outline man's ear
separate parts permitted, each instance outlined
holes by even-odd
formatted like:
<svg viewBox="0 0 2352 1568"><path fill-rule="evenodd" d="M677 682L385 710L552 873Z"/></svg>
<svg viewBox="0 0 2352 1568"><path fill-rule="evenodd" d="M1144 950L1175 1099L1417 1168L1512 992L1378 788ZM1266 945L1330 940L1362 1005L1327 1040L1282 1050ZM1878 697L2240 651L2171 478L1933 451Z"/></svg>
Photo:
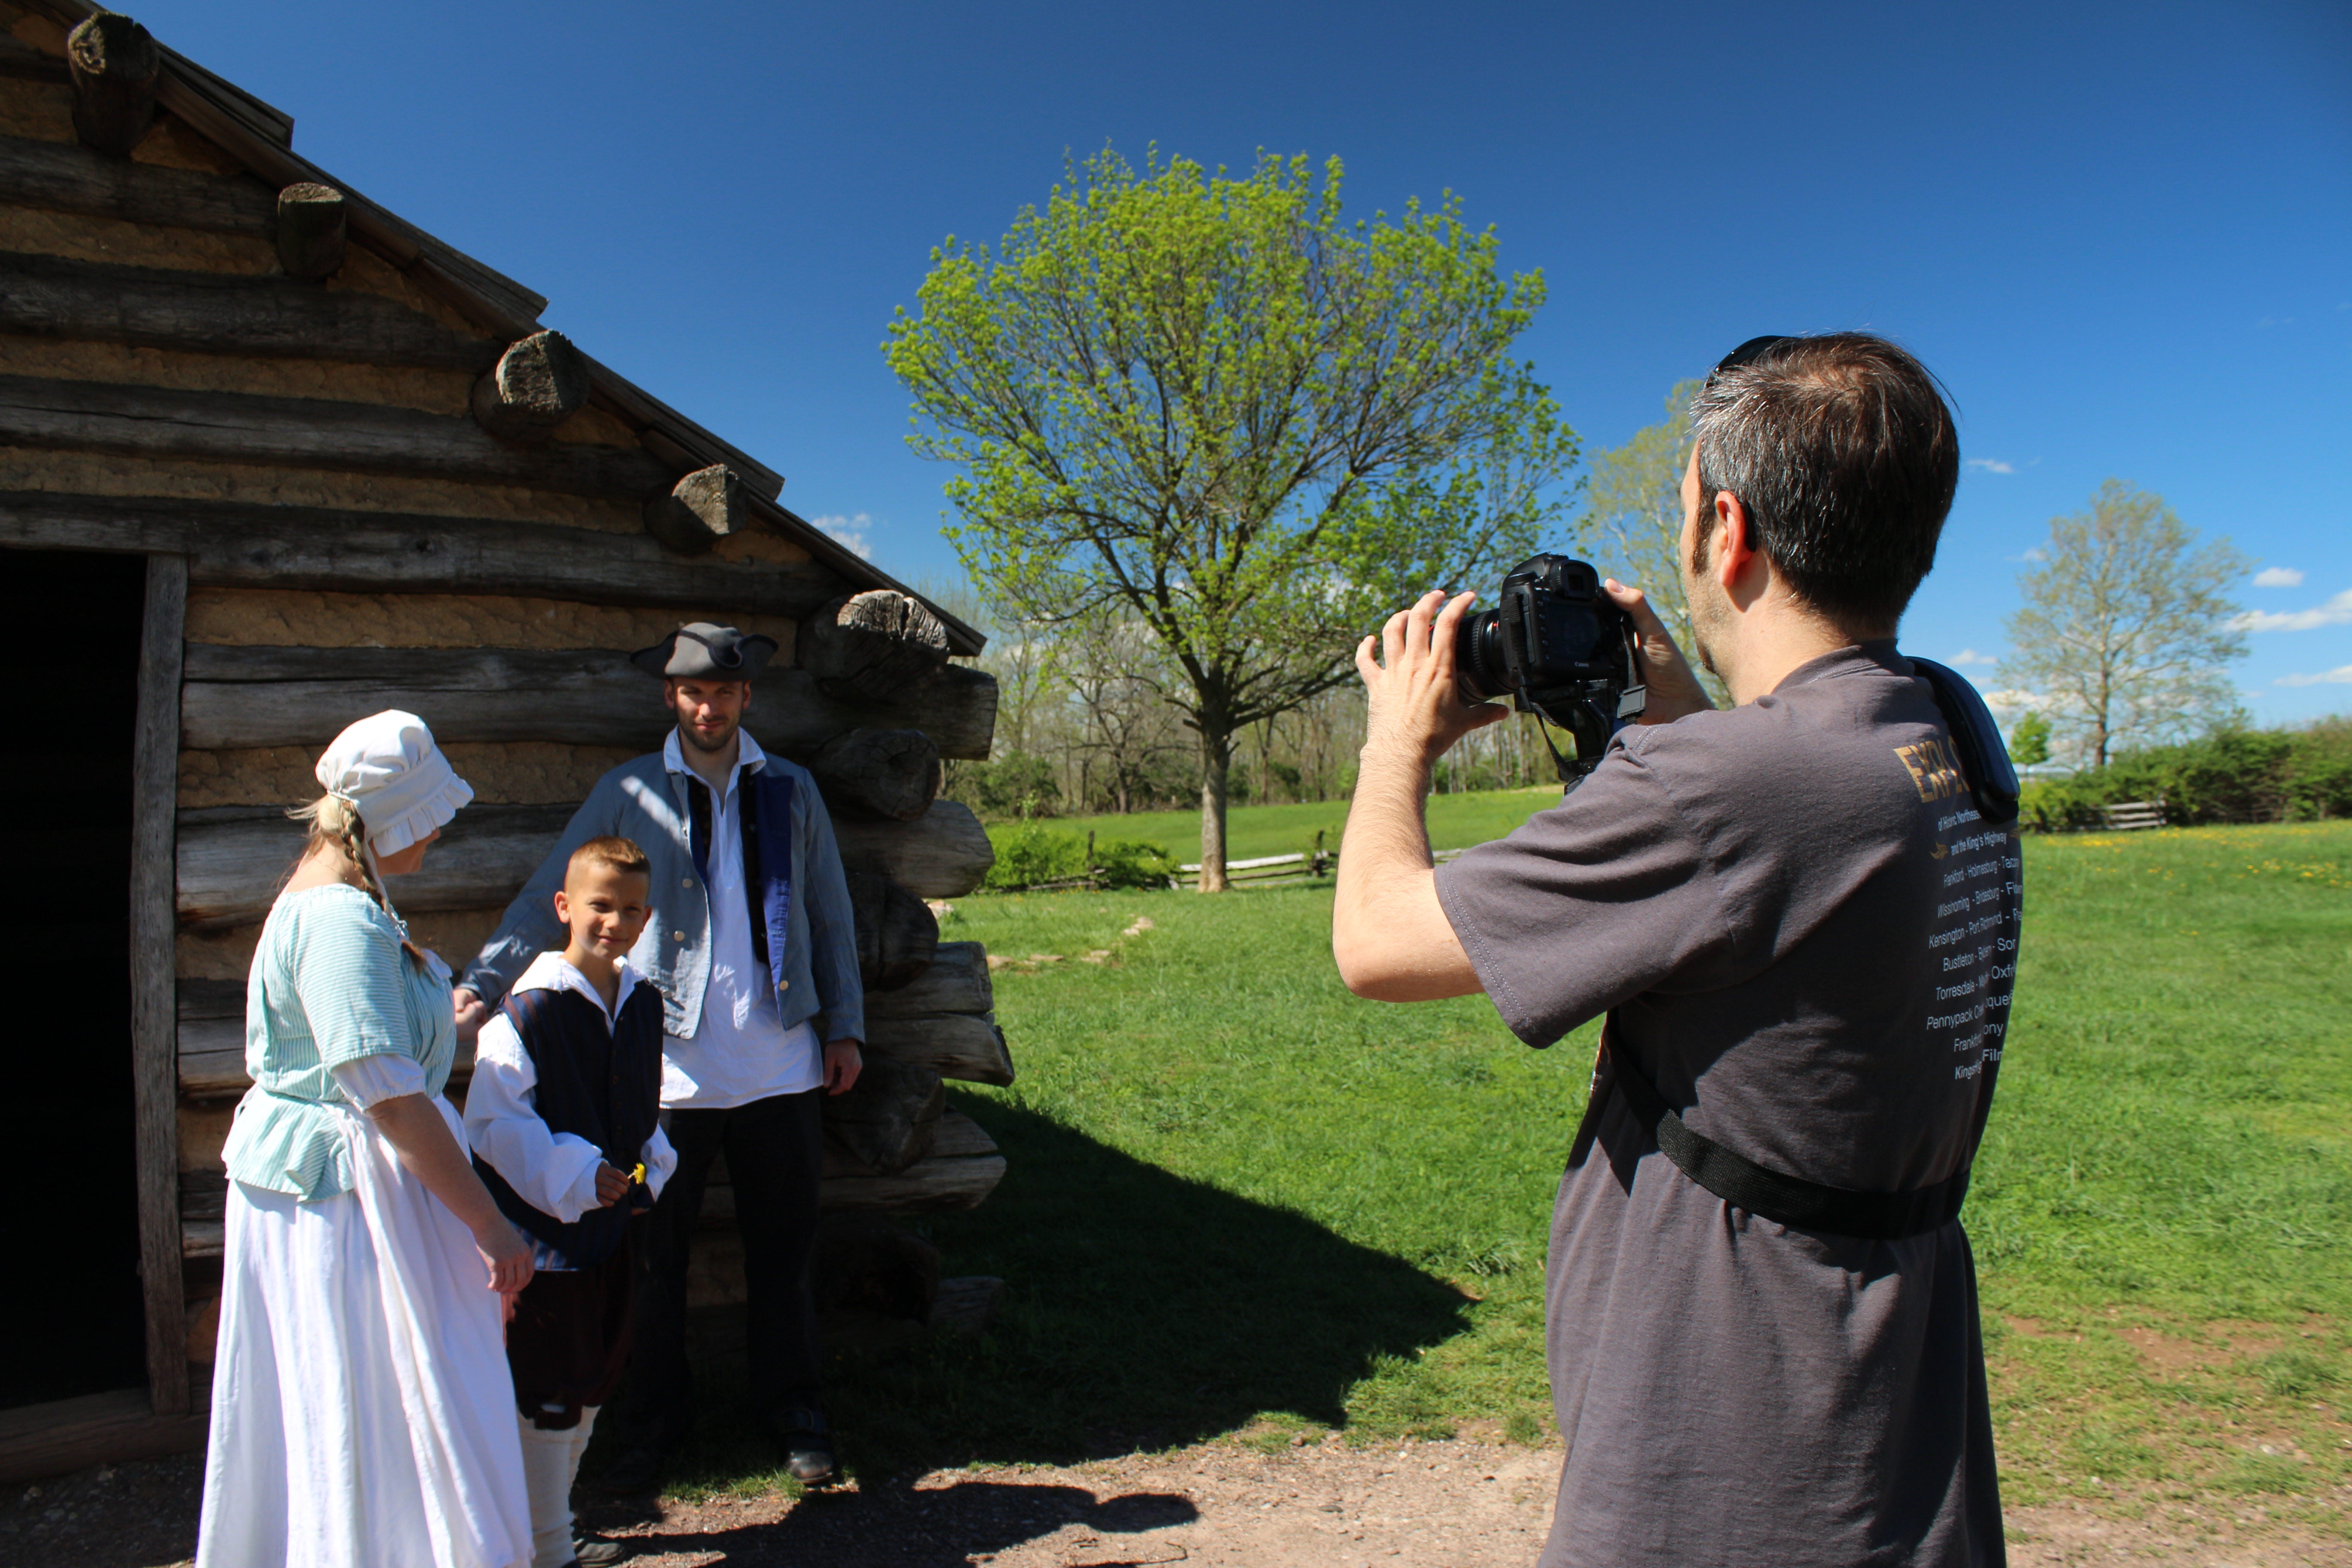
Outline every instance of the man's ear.
<svg viewBox="0 0 2352 1568"><path fill-rule="evenodd" d="M558 920L568 926L569 921L569 901L566 890L559 887L552 894L552 902Z"/></svg>
<svg viewBox="0 0 2352 1568"><path fill-rule="evenodd" d="M1715 529L1714 548L1710 554L1719 579L1727 586L1748 569L1748 563L1759 554L1752 519L1743 500L1734 492L1724 489L1716 492L1712 517L1708 520Z"/></svg>

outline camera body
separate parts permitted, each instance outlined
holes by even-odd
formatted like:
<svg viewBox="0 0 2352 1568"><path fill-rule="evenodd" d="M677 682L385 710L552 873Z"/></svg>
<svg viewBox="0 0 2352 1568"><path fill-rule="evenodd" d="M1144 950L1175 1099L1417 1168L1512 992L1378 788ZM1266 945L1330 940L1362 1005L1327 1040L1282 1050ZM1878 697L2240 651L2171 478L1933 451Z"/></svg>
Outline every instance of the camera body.
<svg viewBox="0 0 2352 1568"><path fill-rule="evenodd" d="M1574 761L1559 760L1561 780L1571 784L1591 770L1614 731L1643 711L1646 692L1640 679L1637 635L1629 616L1602 592L1596 569L1585 562L1546 552L1524 561L1505 577L1496 606L1465 619L1458 628L1455 650L1456 679L1465 699L1482 701L1510 696L1519 711L1530 711L1571 733L1577 745Z"/></svg>

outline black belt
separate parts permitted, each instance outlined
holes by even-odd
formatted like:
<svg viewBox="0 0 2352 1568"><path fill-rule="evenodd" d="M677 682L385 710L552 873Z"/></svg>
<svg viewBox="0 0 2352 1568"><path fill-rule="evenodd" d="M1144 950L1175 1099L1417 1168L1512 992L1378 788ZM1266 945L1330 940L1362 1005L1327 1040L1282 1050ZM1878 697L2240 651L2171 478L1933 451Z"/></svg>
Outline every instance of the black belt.
<svg viewBox="0 0 2352 1568"><path fill-rule="evenodd" d="M1969 1166L1934 1185L1900 1192L1869 1193L1823 1185L1762 1167L1690 1129L1621 1050L1612 1048L1613 1019L1603 1034L1601 1049L1616 1086L1642 1124L1652 1131L1661 1152L1695 1183L1732 1205L1787 1226L1872 1239L1895 1240L1936 1230L1958 1216L1969 1184ZM1589 1149L1606 1095L1605 1088L1597 1084L1571 1164Z"/></svg>

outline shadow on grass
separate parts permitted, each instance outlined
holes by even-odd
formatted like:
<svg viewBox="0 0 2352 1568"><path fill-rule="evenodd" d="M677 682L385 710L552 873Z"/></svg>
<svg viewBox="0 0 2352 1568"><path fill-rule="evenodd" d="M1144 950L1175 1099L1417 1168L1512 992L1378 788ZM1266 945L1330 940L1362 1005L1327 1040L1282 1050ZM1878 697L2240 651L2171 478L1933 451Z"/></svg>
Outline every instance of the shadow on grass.
<svg viewBox="0 0 2352 1568"><path fill-rule="evenodd" d="M828 1402L845 1465L861 1479L952 1464L1063 1463L1197 1442L1278 1412L1329 1427L1343 1425L1349 1391L1384 1357L1409 1357L1468 1328L1467 1299L1451 1286L1393 1257L1347 1241L1310 1219L1172 1174L1035 1113L971 1096L963 1105L1004 1149L1009 1173L982 1209L919 1224L944 1250L949 1273L998 1275L1007 1281L994 1323L979 1337L929 1337L901 1345L839 1348L828 1353ZM722 1485L772 1472L780 1458L755 1434L740 1398L739 1367L721 1360L704 1368L704 1420L672 1473L672 1485Z"/></svg>

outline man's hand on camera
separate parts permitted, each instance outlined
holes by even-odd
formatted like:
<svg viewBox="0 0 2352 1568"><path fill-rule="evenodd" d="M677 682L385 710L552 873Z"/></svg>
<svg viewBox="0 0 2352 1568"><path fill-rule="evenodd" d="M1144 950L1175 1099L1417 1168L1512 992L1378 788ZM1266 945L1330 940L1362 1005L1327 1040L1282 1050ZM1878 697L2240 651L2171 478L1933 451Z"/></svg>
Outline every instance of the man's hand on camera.
<svg viewBox="0 0 2352 1568"><path fill-rule="evenodd" d="M1409 608L1391 616L1378 637L1364 637L1355 658L1367 689L1368 716L1364 759L1410 762L1425 770L1464 736L1508 716L1509 709L1501 703L1465 704L1455 678L1454 653L1458 625L1476 595L1465 593L1448 602L1441 591L1431 591Z"/></svg>
<svg viewBox="0 0 2352 1568"><path fill-rule="evenodd" d="M1332 949L1343 981L1358 996L1402 1002L1476 993L1481 983L1438 900L1423 816L1431 767L1462 736L1507 715L1502 704L1465 704L1455 682L1454 658L1457 627L1475 595L1465 594L1448 603L1434 591L1388 621L1379 639L1365 637L1356 658L1368 692L1368 728L1358 784L1350 804L1337 873Z"/></svg>
<svg viewBox="0 0 2352 1568"><path fill-rule="evenodd" d="M1667 723L1693 712L1713 709L1714 703L1645 595L1612 578L1604 582L1604 592L1629 615L1638 636L1647 700L1639 722L1644 725Z"/></svg>

